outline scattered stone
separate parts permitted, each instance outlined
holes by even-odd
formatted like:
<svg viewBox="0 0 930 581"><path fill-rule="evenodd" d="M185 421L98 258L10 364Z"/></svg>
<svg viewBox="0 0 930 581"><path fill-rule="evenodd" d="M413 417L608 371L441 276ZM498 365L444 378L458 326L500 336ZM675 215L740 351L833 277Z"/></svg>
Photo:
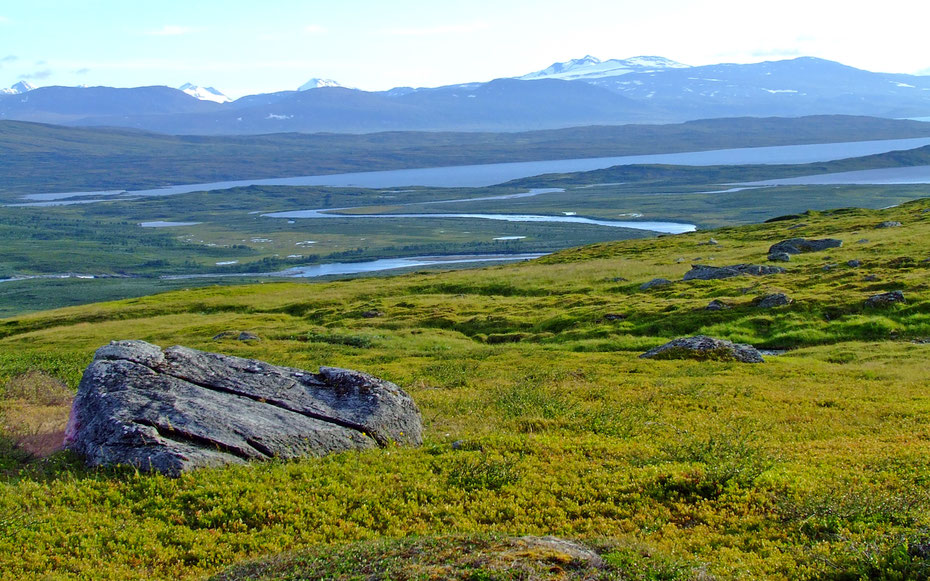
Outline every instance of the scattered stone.
<svg viewBox="0 0 930 581"><path fill-rule="evenodd" d="M241 341L248 341L261 340L259 336L250 332L242 331L244 332L234 331L225 331L216 335L211 339L214 341L220 341L222 340L233 339Z"/></svg>
<svg viewBox="0 0 930 581"><path fill-rule="evenodd" d="M772 253L767 256L769 261L776 261L789 262L791 255L786 252L775 252L777 253Z"/></svg>
<svg viewBox="0 0 930 581"><path fill-rule="evenodd" d="M788 230L793 230L801 228L808 226L808 224L806 223L798 223L788 227Z"/></svg>
<svg viewBox="0 0 930 581"><path fill-rule="evenodd" d="M875 282L880 280L878 276L874 274L870 274L863 277L863 281L868 282Z"/></svg>
<svg viewBox="0 0 930 581"><path fill-rule="evenodd" d="M896 303L906 303L906 301L902 291L892 291L871 296L865 302L865 307L880 307L890 305Z"/></svg>
<svg viewBox="0 0 930 581"><path fill-rule="evenodd" d="M770 308L787 305L793 302L793 300L783 293L773 293L760 297L754 301L754 305L758 308Z"/></svg>
<svg viewBox="0 0 930 581"><path fill-rule="evenodd" d="M864 238L859 240L855 243L860 244L865 244L869 242L869 240Z"/></svg>
<svg viewBox="0 0 930 581"><path fill-rule="evenodd" d="M361 313L362 318L374 318L383 317L384 313L380 311L374 310L368 310Z"/></svg>
<svg viewBox="0 0 930 581"><path fill-rule="evenodd" d="M656 278L651 280L640 285L639 290L647 290L658 287L662 287L667 286L672 284L672 281L662 278Z"/></svg>
<svg viewBox="0 0 930 581"><path fill-rule="evenodd" d="M902 223L898 221L884 221L875 226L876 229L889 228L897 227L901 227Z"/></svg>
<svg viewBox="0 0 930 581"><path fill-rule="evenodd" d="M688 359L734 361L749 363L760 363L764 361L758 350L749 345L735 343L702 335L679 338L640 355L641 358L667 359Z"/></svg>
<svg viewBox="0 0 930 581"><path fill-rule="evenodd" d="M422 441L421 418L415 402L396 385L360 372L322 366L317 374L254 360L204 352L178 346L165 349L142 341L115 341L98 349L78 388L65 434L65 446L84 456L90 466L125 465L173 476L198 468L274 458L286 459L399 444L419 445Z"/></svg>
<svg viewBox="0 0 930 581"><path fill-rule="evenodd" d="M717 299L713 299L705 308L705 310L714 311L725 310L731 308L731 306L724 302Z"/></svg>
<svg viewBox="0 0 930 581"><path fill-rule="evenodd" d="M716 239L712 238L708 240L703 242L698 242L698 245L719 245L719 243Z"/></svg>
<svg viewBox="0 0 930 581"><path fill-rule="evenodd" d="M799 254L804 253L821 251L842 246L842 240L836 239L822 239L818 240L798 238L794 238L779 242L771 246L768 251L769 255L777 253Z"/></svg>
<svg viewBox="0 0 930 581"><path fill-rule="evenodd" d="M839 265L836 263L833 263L823 266L822 270L826 272L830 271L837 267Z"/></svg>
<svg viewBox="0 0 930 581"><path fill-rule="evenodd" d="M692 265L692 269L684 275L683 280L704 280L721 279L744 275L749 275L758 276L785 273L785 269L781 267L753 265L751 264L738 264L730 266L717 267L702 265Z"/></svg>
<svg viewBox="0 0 930 581"><path fill-rule="evenodd" d="M629 280L623 277L619 276L611 278L609 282L629 282Z"/></svg>
<svg viewBox="0 0 930 581"><path fill-rule="evenodd" d="M857 259L847 261L846 265L853 268L857 268L861 266L861 261Z"/></svg>
<svg viewBox="0 0 930 581"><path fill-rule="evenodd" d="M604 319L608 321L622 320L626 318L626 315L619 313L608 313L604 315Z"/></svg>
<svg viewBox="0 0 930 581"><path fill-rule="evenodd" d="M675 262L677 263L681 263L685 262L685 259L683 258L677 258Z"/></svg>

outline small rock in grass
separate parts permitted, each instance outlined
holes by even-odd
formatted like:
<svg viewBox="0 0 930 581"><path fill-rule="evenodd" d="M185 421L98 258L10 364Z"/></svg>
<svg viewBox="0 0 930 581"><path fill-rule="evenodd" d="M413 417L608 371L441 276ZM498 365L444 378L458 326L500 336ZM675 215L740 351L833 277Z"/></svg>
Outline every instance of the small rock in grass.
<svg viewBox="0 0 930 581"><path fill-rule="evenodd" d="M640 290L648 290L654 288L667 286L673 284L670 280L662 278L656 278L651 280L640 285Z"/></svg>
<svg viewBox="0 0 930 581"><path fill-rule="evenodd" d="M768 251L768 254L780 253L797 254L822 251L828 249L842 246L842 240L836 239L821 239L817 240L813 239L794 238L781 241L771 246Z"/></svg>
<svg viewBox="0 0 930 581"><path fill-rule="evenodd" d="M383 317L385 313L375 310L368 310L361 313L362 318L374 318Z"/></svg>
<svg viewBox="0 0 930 581"><path fill-rule="evenodd" d="M770 308L787 305L793 302L793 300L783 293L773 293L759 298L754 301L754 305L759 308Z"/></svg>
<svg viewBox="0 0 930 581"><path fill-rule="evenodd" d="M665 359L689 359L727 361L735 361L749 363L760 363L764 361L758 350L749 345L735 343L702 335L676 339L640 355L641 358Z"/></svg>
<svg viewBox="0 0 930 581"><path fill-rule="evenodd" d="M714 311L730 309L732 307L724 302L717 299L713 299L705 308L705 310Z"/></svg>
<svg viewBox="0 0 930 581"><path fill-rule="evenodd" d="M261 340L259 336L251 332L243 331L238 335L237 339L240 341L259 341Z"/></svg>
<svg viewBox="0 0 930 581"><path fill-rule="evenodd" d="M847 261L847 266L854 268L861 266L861 261L857 259Z"/></svg>
<svg viewBox="0 0 930 581"><path fill-rule="evenodd" d="M823 266L822 270L826 272L832 270L838 266L839 265L835 263L831 263L824 266Z"/></svg>
<svg viewBox="0 0 930 581"><path fill-rule="evenodd" d="M865 302L865 307L880 307L890 305L896 303L906 303L906 301L902 291L892 291L871 296Z"/></svg>
<svg viewBox="0 0 930 581"><path fill-rule="evenodd" d="M775 252L777 253L772 253L767 256L769 261L776 261L789 262L791 258L789 253L785 252Z"/></svg>
<svg viewBox="0 0 930 581"><path fill-rule="evenodd" d="M870 274L863 277L863 281L868 282L875 282L879 280L880 280L878 276L874 274Z"/></svg>
<svg viewBox="0 0 930 581"><path fill-rule="evenodd" d="M875 226L876 229L889 228L898 227L902 226L902 223L898 221L884 221Z"/></svg>
<svg viewBox="0 0 930 581"><path fill-rule="evenodd" d="M717 267L702 265L692 265L692 269L684 275L683 280L704 280L721 279L744 275L762 276L767 275L784 273L785 269L781 267L746 264L739 264L730 266Z"/></svg>

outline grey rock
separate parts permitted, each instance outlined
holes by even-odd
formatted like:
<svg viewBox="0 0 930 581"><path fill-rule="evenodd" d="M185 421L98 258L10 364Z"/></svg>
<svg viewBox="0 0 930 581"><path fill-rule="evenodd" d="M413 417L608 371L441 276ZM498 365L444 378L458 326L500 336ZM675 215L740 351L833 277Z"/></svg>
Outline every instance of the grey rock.
<svg viewBox="0 0 930 581"><path fill-rule="evenodd" d="M787 305L793 302L793 300L783 293L773 293L761 297L754 301L754 305L759 308L770 308Z"/></svg>
<svg viewBox="0 0 930 581"><path fill-rule="evenodd" d="M713 299L705 308L705 310L714 311L730 309L731 306L717 299Z"/></svg>
<svg viewBox="0 0 930 581"><path fill-rule="evenodd" d="M833 270L834 269L839 265L836 263L832 263L830 264L824 265L821 269L826 272Z"/></svg>
<svg viewBox="0 0 930 581"><path fill-rule="evenodd" d="M863 281L868 282L875 282L879 280L880 280L878 276L874 274L870 274L863 277Z"/></svg>
<svg viewBox="0 0 930 581"><path fill-rule="evenodd" d="M238 335L237 339L240 341L259 341L261 340L259 336L251 332L243 331Z"/></svg>
<svg viewBox="0 0 930 581"><path fill-rule="evenodd" d="M699 242L698 245L719 245L719 243L716 239L712 238L708 240L703 242Z"/></svg>
<svg viewBox="0 0 930 581"><path fill-rule="evenodd" d="M857 259L847 261L847 266L854 268L860 267L861 265L861 261Z"/></svg>
<svg viewBox="0 0 930 581"><path fill-rule="evenodd" d="M647 290L658 287L662 287L667 286L672 284L672 281L662 278L656 278L651 280L640 285L639 290Z"/></svg>
<svg viewBox="0 0 930 581"><path fill-rule="evenodd" d="M384 313L380 311L374 310L366 310L361 313L362 318L376 318L383 317Z"/></svg>
<svg viewBox="0 0 930 581"><path fill-rule="evenodd" d="M233 339L241 341L256 341L261 340L259 336L253 333L245 331L241 332L237 331L225 331L215 335L212 339L215 341L219 341L229 339Z"/></svg>
<svg viewBox="0 0 930 581"><path fill-rule="evenodd" d="M880 223L875 226L876 229L889 228L898 227L902 226L902 223L898 221L885 221Z"/></svg>
<svg viewBox="0 0 930 581"><path fill-rule="evenodd" d="M640 355L641 358L669 359L692 359L734 361L750 363L760 363L764 361L758 350L749 345L735 343L702 335L679 338Z"/></svg>
<svg viewBox="0 0 930 581"><path fill-rule="evenodd" d="M744 275L751 275L758 276L785 273L785 269L781 267L753 265L751 264L738 264L733 266L716 267L704 265L692 265L692 269L684 275L684 280L702 280L721 279Z"/></svg>
<svg viewBox="0 0 930 581"><path fill-rule="evenodd" d="M423 441L419 410L411 398L396 385L356 371L321 366L318 374L253 360L205 352L177 346L164 349L142 341L117 341L98 349L79 386L66 431L65 445L83 456L90 466L128 465L173 476L197 468L273 458L286 459L352 450L363 450L396 443L418 445Z"/></svg>
<svg viewBox="0 0 930 581"><path fill-rule="evenodd" d="M880 307L890 305L896 303L906 303L906 301L902 291L893 291L874 295L868 298L865 302L865 307Z"/></svg>
<svg viewBox="0 0 930 581"><path fill-rule="evenodd" d="M775 252L777 253L772 253L767 256L769 261L776 261L789 262L791 255L786 252Z"/></svg>
<svg viewBox="0 0 930 581"><path fill-rule="evenodd" d="M865 244L869 242L869 240L864 238L862 239L860 239L855 243L860 244Z"/></svg>
<svg viewBox="0 0 930 581"><path fill-rule="evenodd" d="M792 238L777 243L771 246L768 251L769 255L777 253L799 254L810 252L815 252L842 246L842 240L836 239L822 239L818 240L798 238Z"/></svg>
<svg viewBox="0 0 930 581"><path fill-rule="evenodd" d="M793 230L802 228L808 226L808 224L804 223L798 223L788 227L788 230Z"/></svg>

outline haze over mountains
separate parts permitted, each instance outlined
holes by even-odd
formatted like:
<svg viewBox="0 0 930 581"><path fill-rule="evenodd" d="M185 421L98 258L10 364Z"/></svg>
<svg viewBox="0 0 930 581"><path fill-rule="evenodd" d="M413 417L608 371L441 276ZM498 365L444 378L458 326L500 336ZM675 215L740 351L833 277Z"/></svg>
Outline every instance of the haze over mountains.
<svg viewBox="0 0 930 581"><path fill-rule="evenodd" d="M113 88L46 87L34 89L18 84L0 95L0 118L83 126L118 126L174 134L248 134L290 132L367 132L400 130L517 131L587 125L678 122L697 119L743 116L795 116L833 114L860 115L894 118L930 116L930 76L875 73L812 57L751 64L723 64L695 67L654 56L602 61L588 55L514 78L430 88L401 87L377 93L342 87L334 80L313 78L295 91L246 96L231 102L217 90L188 84L179 89L165 87Z"/></svg>

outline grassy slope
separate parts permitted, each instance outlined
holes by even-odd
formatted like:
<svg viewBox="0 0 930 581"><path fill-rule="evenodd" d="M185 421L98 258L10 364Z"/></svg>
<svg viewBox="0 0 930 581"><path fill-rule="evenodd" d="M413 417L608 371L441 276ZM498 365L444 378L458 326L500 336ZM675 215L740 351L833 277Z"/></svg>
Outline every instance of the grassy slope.
<svg viewBox="0 0 930 581"><path fill-rule="evenodd" d="M409 390L422 408L428 440L422 450L395 449L200 472L175 480L123 471L87 471L65 453L31 464L5 451L0 516L0 576L12 579L43 575L106 578L196 578L244 559L317 545L420 535L554 534L592 541L607 554L616 571L633 561L640 578L691 578L704 571L719 578L854 578L898 570L901 579L925 576L930 504L926 489L930 437L925 345L910 341L930 337L930 288L927 283L930 202L922 200L891 209L811 213L799 219L671 237L595 245L559 253L535 263L481 270L309 285L277 284L191 290L41 313L0 321L0 385L36 369L75 386L94 349L113 338L139 338L163 345L180 344L312 369L321 364L358 368L394 381ZM793 236L842 238L844 247L794 258L783 276L686 282L644 293L638 284L658 276L679 280L691 263L763 262L769 244ZM674 336L700 333L792 351L759 365L712 362L640 360L637 354ZM902 289L909 302L876 311L861 304L871 293ZM763 311L750 306L752 298L779 290L796 299L790 306ZM219 331L251 330L264 338L257 344L210 340ZM729 302L733 309L711 313L702 309L713 297ZM899 220L902 228L874 229L883 220ZM361 316L370 309L384 313L375 319ZM720 245L701 245L712 235Z"/></svg>
<svg viewBox="0 0 930 581"><path fill-rule="evenodd" d="M922 122L845 116L815 116L796 119L756 118L720 119L665 125L631 125L612 127L587 127L518 133L394 132L362 135L290 134L232 137L168 136L127 130L72 128L13 121L0 121L0 201L9 201L20 195L45 192L143 188L173 184L451 165L610 156L758 146L922 137L930 135L930 125Z"/></svg>

